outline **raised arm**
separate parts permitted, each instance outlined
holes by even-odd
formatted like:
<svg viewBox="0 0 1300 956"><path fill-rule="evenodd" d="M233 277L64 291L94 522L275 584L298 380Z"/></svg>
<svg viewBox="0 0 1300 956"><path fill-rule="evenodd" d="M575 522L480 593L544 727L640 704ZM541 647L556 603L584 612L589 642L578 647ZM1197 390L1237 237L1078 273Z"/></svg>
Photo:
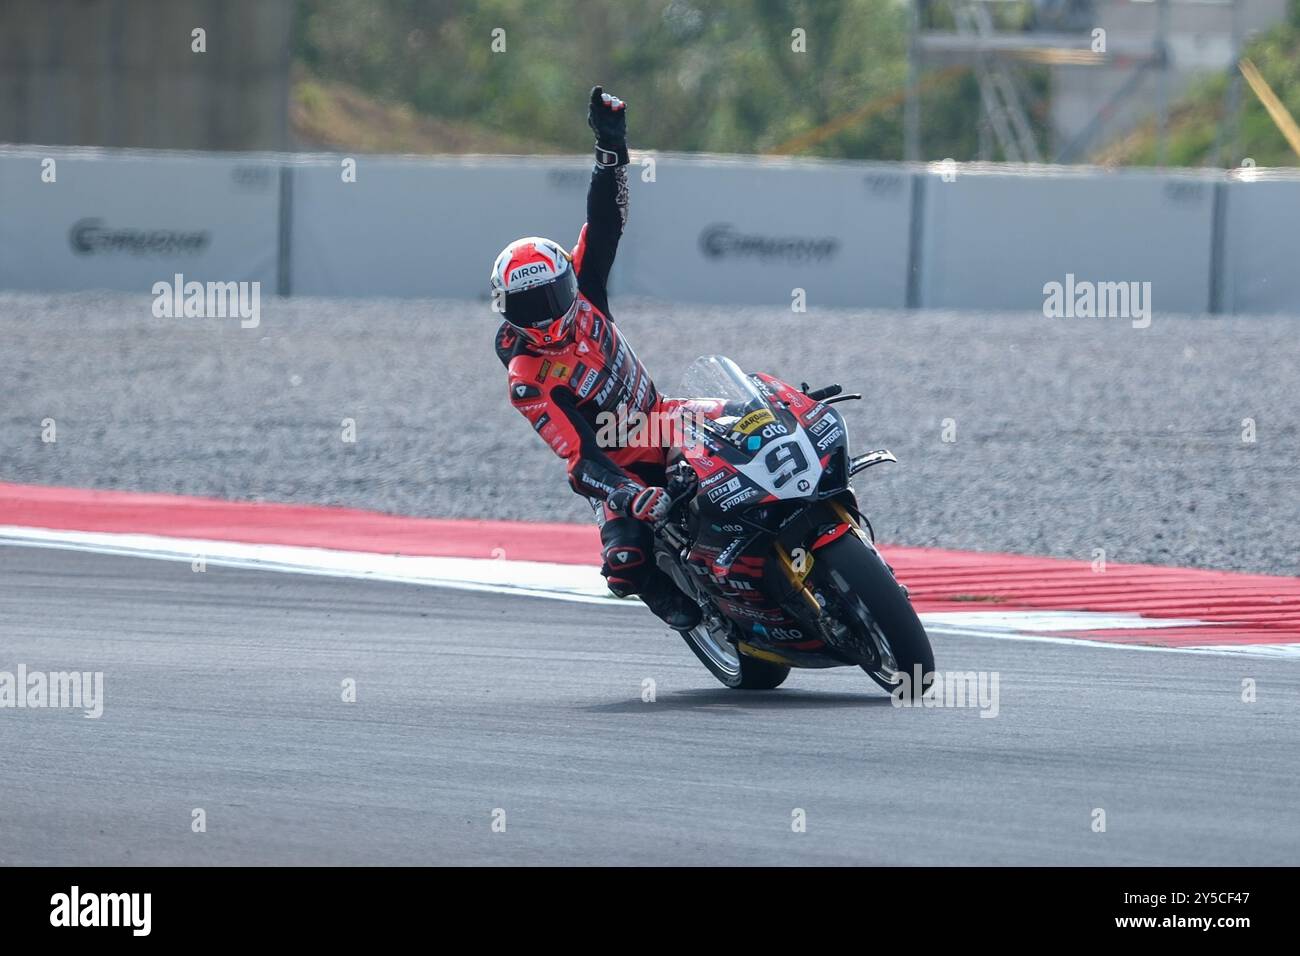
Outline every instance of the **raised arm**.
<svg viewBox="0 0 1300 956"><path fill-rule="evenodd" d="M596 135L595 162L587 199L587 220L574 253L580 291L602 312L609 314L607 283L628 213L628 193L626 169L629 160L626 142L626 105L597 86L592 89L587 121Z"/></svg>

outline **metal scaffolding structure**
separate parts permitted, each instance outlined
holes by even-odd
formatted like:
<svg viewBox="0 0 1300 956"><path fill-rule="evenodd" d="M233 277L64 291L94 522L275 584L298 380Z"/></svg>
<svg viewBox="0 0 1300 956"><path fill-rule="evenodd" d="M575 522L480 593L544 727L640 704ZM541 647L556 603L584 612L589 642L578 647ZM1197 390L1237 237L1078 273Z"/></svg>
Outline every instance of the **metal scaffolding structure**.
<svg viewBox="0 0 1300 956"><path fill-rule="evenodd" d="M1233 76L1218 135L1217 156L1231 162L1235 156L1235 122L1241 99L1240 75L1236 68L1246 33L1241 0L911 0L908 85L905 106L905 158L912 161L927 159L921 136L921 89L925 72L956 66L971 70L980 95L980 156L974 158L1015 162L1080 162L1137 118L1155 119L1159 166L1167 160L1171 101L1193 70L1230 70ZM1050 142L1043 142L1041 120L1071 81L1087 91L1078 95L1067 125L1052 113ZM1045 105L1025 77L1028 68L1051 67L1053 89ZM1014 28L1000 26L996 8L1014 6L1027 14ZM1079 71L1105 71L1103 82L1080 78ZM1171 50L1171 39L1182 41L1186 35L1197 42L1181 42L1177 56ZM1106 29L1107 20L1123 23L1123 29Z"/></svg>

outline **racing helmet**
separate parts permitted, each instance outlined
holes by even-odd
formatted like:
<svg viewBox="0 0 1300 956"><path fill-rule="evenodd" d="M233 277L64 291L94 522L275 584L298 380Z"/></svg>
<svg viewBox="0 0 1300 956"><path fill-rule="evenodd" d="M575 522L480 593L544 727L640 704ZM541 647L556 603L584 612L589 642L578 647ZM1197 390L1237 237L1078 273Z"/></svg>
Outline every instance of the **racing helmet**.
<svg viewBox="0 0 1300 956"><path fill-rule="evenodd" d="M492 268L491 283L495 309L503 313L507 322L537 346L553 345L567 339L577 311L577 275L570 256L559 244L541 237L525 237L510 243L497 257Z"/></svg>

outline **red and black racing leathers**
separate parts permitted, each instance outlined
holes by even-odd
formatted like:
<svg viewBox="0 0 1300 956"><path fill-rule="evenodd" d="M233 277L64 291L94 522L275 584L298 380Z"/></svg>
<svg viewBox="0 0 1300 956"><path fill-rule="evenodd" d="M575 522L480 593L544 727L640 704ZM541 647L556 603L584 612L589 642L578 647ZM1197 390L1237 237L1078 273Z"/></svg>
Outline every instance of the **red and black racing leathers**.
<svg viewBox="0 0 1300 956"><path fill-rule="evenodd" d="M642 522L612 511L605 501L614 490L634 482L640 485L664 484L665 448L659 443L601 441L612 430L602 428L607 422L636 420L633 413L662 417L673 403L662 398L649 374L609 315L607 282L627 216L628 198L626 165L594 166L587 198L587 221L571 254L578 279L578 311L570 338L551 347L535 346L504 322L496 335L497 355L508 370L509 399L546 443L566 461L572 489L591 500L601 524L604 566L601 570L616 595L642 593L650 574L658 574L651 561L649 528Z"/></svg>

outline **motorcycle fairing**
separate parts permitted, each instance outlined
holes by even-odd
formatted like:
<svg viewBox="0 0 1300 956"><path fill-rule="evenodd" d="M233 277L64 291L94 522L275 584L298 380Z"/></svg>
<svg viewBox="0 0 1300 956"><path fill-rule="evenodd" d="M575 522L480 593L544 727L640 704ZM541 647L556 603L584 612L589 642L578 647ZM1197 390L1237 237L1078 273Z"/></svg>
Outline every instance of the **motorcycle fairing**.
<svg viewBox="0 0 1300 956"><path fill-rule="evenodd" d="M699 361L710 367L711 378L701 385L712 398L686 400L685 407L696 413L686 432L700 439L673 452L690 463L699 485L687 511L691 544L683 564L698 587L708 593L719 611L732 621L749 649L764 651L806 667L844 666L846 658L829 647L817 629L800 618L807 615L807 596L789 580L773 551L779 544L787 553L801 546L812 552L847 532L850 526L816 502L840 498L857 511L848 482L847 430L842 416L829 405L812 399L788 383L767 374L747 375L728 359L716 356Z"/></svg>

